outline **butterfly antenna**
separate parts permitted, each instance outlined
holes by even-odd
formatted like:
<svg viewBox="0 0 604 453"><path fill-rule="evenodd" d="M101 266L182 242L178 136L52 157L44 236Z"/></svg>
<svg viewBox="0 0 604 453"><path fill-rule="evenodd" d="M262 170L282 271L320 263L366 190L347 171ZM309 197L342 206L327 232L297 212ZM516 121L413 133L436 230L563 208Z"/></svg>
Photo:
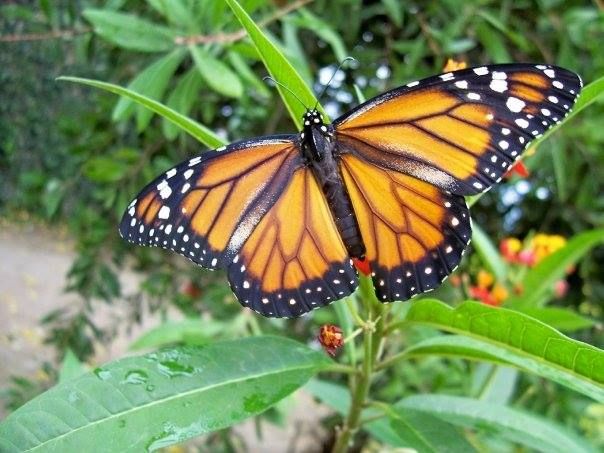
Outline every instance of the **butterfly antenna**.
<svg viewBox="0 0 604 453"><path fill-rule="evenodd" d="M320 94L317 98L317 101L314 107L314 109L316 109L321 99L327 90L329 86L333 80L335 76L347 61L357 61L355 58L351 57L346 57L345 59L341 61L339 65L332 75L328 82L324 87Z"/></svg>
<svg viewBox="0 0 604 453"><path fill-rule="evenodd" d="M269 76L266 76L262 79L265 81L269 80L275 84L276 85L280 86L286 90L296 98L302 105L306 110L309 110L305 103L288 87L285 85L279 82L273 78Z"/></svg>

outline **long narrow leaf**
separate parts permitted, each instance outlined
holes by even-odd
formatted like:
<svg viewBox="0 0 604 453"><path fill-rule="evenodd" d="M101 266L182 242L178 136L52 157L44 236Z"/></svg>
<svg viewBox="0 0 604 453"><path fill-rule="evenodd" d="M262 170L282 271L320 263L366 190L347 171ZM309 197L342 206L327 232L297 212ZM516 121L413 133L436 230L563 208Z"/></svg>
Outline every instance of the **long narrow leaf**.
<svg viewBox="0 0 604 453"><path fill-rule="evenodd" d="M225 0L241 24L246 30L262 59L271 76L294 92L300 101L291 93L279 86L277 88L292 118L298 129L302 129L302 118L307 108L311 108L318 102L312 91L306 84L302 78L295 70L275 44L270 41L236 0ZM318 109L322 111L327 122L327 116L319 104Z"/></svg>
<svg viewBox="0 0 604 453"><path fill-rule="evenodd" d="M404 320L397 325L420 324L459 334L464 336L435 338L419 344L407 351L408 354L427 353L462 356L475 359L511 364L559 383L584 394L600 402L604 402L604 351L585 343L570 339L549 326L518 312L501 308L497 308L470 301L463 303L454 309L439 301L427 299L413 303Z"/></svg>
<svg viewBox="0 0 604 453"><path fill-rule="evenodd" d="M218 136L206 127L187 117L154 100L120 86L95 80L75 77L69 77L63 76L56 80L68 81L87 85L103 89L116 94L127 97L151 110L170 121L195 138L210 148L217 148L225 145L225 142Z"/></svg>

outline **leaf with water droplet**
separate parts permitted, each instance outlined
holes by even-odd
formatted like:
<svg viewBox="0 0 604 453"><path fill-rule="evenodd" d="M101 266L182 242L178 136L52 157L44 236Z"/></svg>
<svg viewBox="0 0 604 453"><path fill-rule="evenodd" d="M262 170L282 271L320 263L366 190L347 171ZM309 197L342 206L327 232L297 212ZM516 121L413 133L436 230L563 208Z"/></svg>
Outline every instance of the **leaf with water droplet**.
<svg viewBox="0 0 604 453"><path fill-rule="evenodd" d="M290 339L275 337L252 337L243 339L214 343L201 348L187 347L172 348L139 357L130 357L107 364L77 378L61 383L19 408L0 423L0 451L10 453L26 450L52 452L75 451L98 451L99 445L110 446L111 451L134 451L151 450L177 443L192 437L224 428L264 411L301 386L314 374L332 362L322 354Z"/></svg>

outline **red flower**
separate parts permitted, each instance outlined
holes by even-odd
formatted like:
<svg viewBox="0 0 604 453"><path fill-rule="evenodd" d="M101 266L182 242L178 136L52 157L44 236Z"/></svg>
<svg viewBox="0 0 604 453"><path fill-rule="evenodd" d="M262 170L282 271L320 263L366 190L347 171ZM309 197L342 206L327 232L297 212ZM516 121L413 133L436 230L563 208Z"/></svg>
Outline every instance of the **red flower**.
<svg viewBox="0 0 604 453"><path fill-rule="evenodd" d="M554 285L554 292L557 298L562 298L567 294L569 287L569 285L567 281L562 279L563 280L558 280Z"/></svg>
<svg viewBox="0 0 604 453"><path fill-rule="evenodd" d="M332 357L336 356L336 352L343 344L343 340L344 340L342 331L340 327L335 325L328 324L321 326L319 334L317 338L320 343L323 347L326 352Z"/></svg>
<svg viewBox="0 0 604 453"><path fill-rule="evenodd" d="M353 263L357 270L366 276L369 276L371 273L371 269L369 261L365 258L361 259L356 258L352 258Z"/></svg>

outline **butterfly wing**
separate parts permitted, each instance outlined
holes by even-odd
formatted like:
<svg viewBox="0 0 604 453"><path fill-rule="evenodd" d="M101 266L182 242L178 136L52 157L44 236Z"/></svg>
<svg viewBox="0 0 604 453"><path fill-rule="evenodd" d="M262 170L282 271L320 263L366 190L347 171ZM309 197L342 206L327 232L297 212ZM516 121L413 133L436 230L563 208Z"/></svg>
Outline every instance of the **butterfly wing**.
<svg viewBox="0 0 604 453"><path fill-rule="evenodd" d="M298 146L291 136L272 136L236 143L219 150L207 152L184 162L162 174L147 186L130 204L122 219L119 230L122 237L134 244L156 246L172 250L207 268L223 268L228 265L261 219L284 191L296 169L303 165Z"/></svg>
<svg viewBox="0 0 604 453"><path fill-rule="evenodd" d="M366 250L366 257L370 262L376 295L380 301L406 300L418 294L434 289L456 268L471 237L471 222L468 209L463 197L446 192L431 184L400 172L379 167L352 154L344 154L341 160L341 169L344 181L352 202Z"/></svg>
<svg viewBox="0 0 604 453"><path fill-rule="evenodd" d="M336 227L325 198L310 169L305 167L295 171L282 195L265 215L233 260L228 269L228 276L231 287L241 304L269 317L295 317L351 294L357 286L357 275Z"/></svg>
<svg viewBox="0 0 604 453"><path fill-rule="evenodd" d="M472 195L486 190L501 178L532 140L537 138L567 115L574 103L582 86L580 78L570 71L555 66L522 64L503 64L463 70L428 78L385 93L359 106L334 122L340 153L353 153L380 167L405 173L459 195Z"/></svg>

